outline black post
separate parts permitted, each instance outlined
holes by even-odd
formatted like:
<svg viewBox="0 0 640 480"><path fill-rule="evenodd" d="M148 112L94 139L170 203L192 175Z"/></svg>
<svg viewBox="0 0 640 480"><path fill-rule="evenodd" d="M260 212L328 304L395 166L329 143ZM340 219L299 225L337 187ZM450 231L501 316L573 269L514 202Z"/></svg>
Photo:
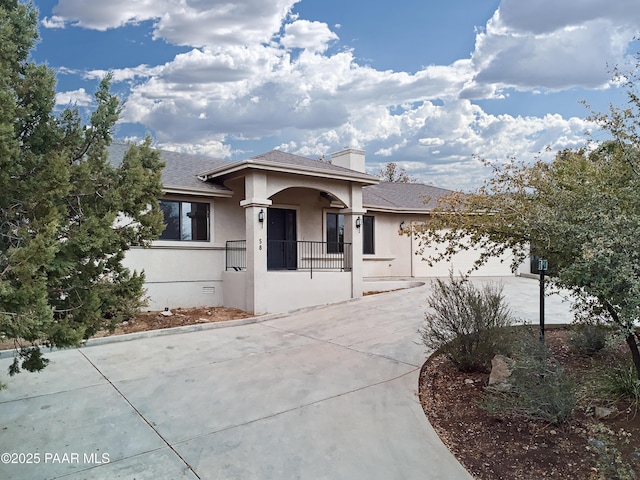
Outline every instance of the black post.
<svg viewBox="0 0 640 480"><path fill-rule="evenodd" d="M545 270L541 269L540 272L540 339L544 344L545 328L545 296L544 294Z"/></svg>
<svg viewBox="0 0 640 480"><path fill-rule="evenodd" d="M545 283L545 272L548 268L548 264L547 260L539 259L538 263L538 267L540 276L540 341L544 343L545 327L545 312L544 293Z"/></svg>

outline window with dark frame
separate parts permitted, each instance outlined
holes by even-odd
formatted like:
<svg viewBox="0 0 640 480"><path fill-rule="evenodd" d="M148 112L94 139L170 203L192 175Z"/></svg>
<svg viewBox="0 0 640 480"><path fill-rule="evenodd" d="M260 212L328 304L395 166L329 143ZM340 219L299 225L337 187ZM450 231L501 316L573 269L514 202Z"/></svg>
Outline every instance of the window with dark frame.
<svg viewBox="0 0 640 480"><path fill-rule="evenodd" d="M326 231L327 253L342 253L344 250L344 215L336 213L326 213Z"/></svg>
<svg viewBox="0 0 640 480"><path fill-rule="evenodd" d="M164 216L165 229L160 236L160 240L189 241L209 241L209 203L176 201L172 200L160 200L160 207Z"/></svg>
<svg viewBox="0 0 640 480"><path fill-rule="evenodd" d="M363 254L375 254L375 217L371 216L364 215L362 229L363 227Z"/></svg>

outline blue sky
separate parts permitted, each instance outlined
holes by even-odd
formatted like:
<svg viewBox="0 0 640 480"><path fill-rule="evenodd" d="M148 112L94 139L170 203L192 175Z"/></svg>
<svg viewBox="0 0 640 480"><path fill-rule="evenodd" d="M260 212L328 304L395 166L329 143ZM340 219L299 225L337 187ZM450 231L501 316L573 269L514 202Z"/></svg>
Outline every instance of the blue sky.
<svg viewBox="0 0 640 480"><path fill-rule="evenodd" d="M41 41L33 53L34 61L45 62L57 71L59 108L72 103L90 109L97 82L108 70L114 73L113 89L126 103L116 136L136 141L151 132L157 147L237 160L277 148L314 159L349 146L366 150L368 172L375 173L385 162L396 162L421 181L452 189L473 189L489 174L476 157L500 161L513 157L529 160L549 146L553 150L583 145L587 111L579 102L584 99L599 111L625 100L624 92L611 83L611 66L632 66L640 45L632 39L640 34L640 3L636 0L523 1L519 0L380 1L238 0L228 3L215 0L112 0L103 3L84 0L35 0L40 12Z"/></svg>

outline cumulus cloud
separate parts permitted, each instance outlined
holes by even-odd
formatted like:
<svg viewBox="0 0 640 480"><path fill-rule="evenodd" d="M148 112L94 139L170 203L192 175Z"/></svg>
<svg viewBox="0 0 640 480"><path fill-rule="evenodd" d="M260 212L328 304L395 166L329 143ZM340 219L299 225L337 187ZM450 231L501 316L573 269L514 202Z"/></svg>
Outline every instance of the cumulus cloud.
<svg viewBox="0 0 640 480"><path fill-rule="evenodd" d="M77 90L64 92L60 92L56 94L56 104L63 106L74 105L80 107L85 107L91 105L93 101L93 96L87 93L83 87Z"/></svg>
<svg viewBox="0 0 640 480"><path fill-rule="evenodd" d="M328 47L329 42L333 40L337 40L338 36L328 28L326 24L321 22L304 20L297 20L292 23L285 25L284 35L280 43L287 48L300 48L307 49L318 52L324 52Z"/></svg>
<svg viewBox="0 0 640 480"><path fill-rule="evenodd" d="M636 0L616 0L616 2L604 2L600 0L576 0L572 2L560 2L553 0L538 0L534 2L523 2L516 0L503 0L500 5L499 14L494 17L497 21L495 27L536 34L552 33L566 28L577 27L592 21L606 19L617 25L637 26L640 21L640 9Z"/></svg>
<svg viewBox="0 0 640 480"><path fill-rule="evenodd" d="M602 88L608 85L611 75L607 68L623 62L627 47L637 33L640 23L640 10L636 0L622 0L612 3L601 0L579 0L571 3L546 0L527 2L512 0L503 0L483 32L478 33L472 59L477 74L463 94L468 98L480 98L493 88L513 87L522 90L530 90L542 87L551 90L567 89L578 86L588 88Z"/></svg>
<svg viewBox="0 0 640 480"><path fill-rule="evenodd" d="M60 29L65 28L66 20L62 17L55 15L51 17L47 17L42 20L42 24L45 28L54 29Z"/></svg>
<svg viewBox="0 0 640 480"><path fill-rule="evenodd" d="M63 21L75 26L102 31L147 21L153 21L153 35L155 39L162 39L174 44L199 47L229 45L243 45L268 42L280 30L282 23L298 0L245 0L232 2L219 0L188 0L177 2L170 0L111 0L107 2L87 2L83 0L59 0L53 10L54 16L46 19L44 25L60 25Z"/></svg>
<svg viewBox="0 0 640 480"><path fill-rule="evenodd" d="M478 30L473 54L446 65L430 65L411 73L377 69L359 62L355 52L325 23L292 15L291 10L298 0L240 0L232 2L196 0L114 0L110 2L87 2L83 0L60 0L43 24L47 29L71 26L103 30L146 22L154 38L191 49L160 65L135 65L113 70L114 80L129 86L122 122L144 125L152 130L160 147L222 157L237 156L240 149L270 138L274 147L314 158L348 146L367 150L369 169L374 173L385 161L403 162L411 176L449 188L469 188L483 176L483 168L473 155L494 159L531 158L547 146L557 149L581 145L587 125L583 119L549 115L543 117L489 114L473 101L490 98L497 102L512 89L524 92L606 87L610 79L605 65L621 62L640 22L637 0L619 0L614 4L604 0L577 0L570 5L552 0L529 2L504 0L484 28ZM75 93L76 102L87 101L83 90L59 95L67 104ZM107 70L95 70L84 74L89 79L102 78Z"/></svg>

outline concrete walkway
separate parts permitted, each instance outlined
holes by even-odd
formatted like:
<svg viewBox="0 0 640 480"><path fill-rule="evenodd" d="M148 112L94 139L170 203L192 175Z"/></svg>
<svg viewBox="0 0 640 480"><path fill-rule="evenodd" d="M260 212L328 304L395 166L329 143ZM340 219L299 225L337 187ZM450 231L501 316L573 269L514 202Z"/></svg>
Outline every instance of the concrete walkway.
<svg viewBox="0 0 640 480"><path fill-rule="evenodd" d="M116 342L50 353L51 364L40 374L24 373L7 380L5 373L11 358L0 358L0 371L9 388L0 392L0 454L4 452L0 469L1 479L303 479L435 479L450 480L471 478L439 440L423 414L417 395L419 369L427 356L418 338L430 285L363 298L355 301L269 318L250 324ZM504 278L504 291L516 315L535 323L538 318L538 283L532 279ZM547 321L561 323L570 321L569 306L558 297L547 298Z"/></svg>

